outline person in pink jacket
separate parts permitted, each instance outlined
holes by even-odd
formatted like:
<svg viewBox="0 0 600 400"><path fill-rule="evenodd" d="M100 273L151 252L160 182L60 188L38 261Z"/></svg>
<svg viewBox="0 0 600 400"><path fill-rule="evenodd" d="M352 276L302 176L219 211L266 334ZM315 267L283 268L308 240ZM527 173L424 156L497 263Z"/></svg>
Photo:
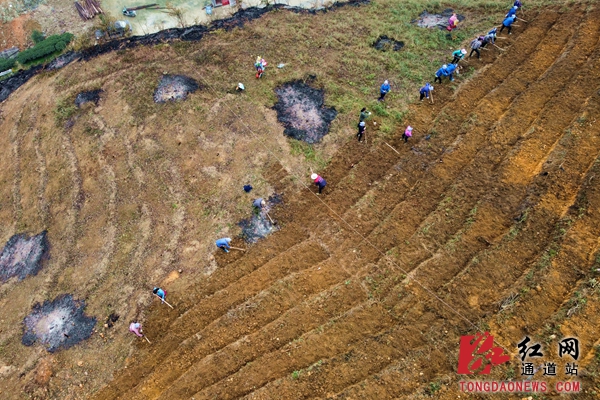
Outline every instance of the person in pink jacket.
<svg viewBox="0 0 600 400"><path fill-rule="evenodd" d="M143 337L142 328L141 324L137 322L132 322L129 327L129 331L135 334L139 337Z"/></svg>
<svg viewBox="0 0 600 400"><path fill-rule="evenodd" d="M318 191L319 194L321 194L323 189L326 185L327 184L324 178L315 173L314 172L311 176L312 181L313 179L314 184L318 186L319 190Z"/></svg>
<svg viewBox="0 0 600 400"><path fill-rule="evenodd" d="M412 137L412 133L413 129L411 126L408 126L402 136L402 139L403 137L405 143L407 142L410 137Z"/></svg>

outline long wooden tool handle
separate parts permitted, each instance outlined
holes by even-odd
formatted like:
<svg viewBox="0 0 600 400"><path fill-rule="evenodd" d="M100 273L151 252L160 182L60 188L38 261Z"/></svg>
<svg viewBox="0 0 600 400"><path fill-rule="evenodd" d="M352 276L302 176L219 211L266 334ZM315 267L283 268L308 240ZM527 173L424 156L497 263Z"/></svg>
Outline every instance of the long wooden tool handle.
<svg viewBox="0 0 600 400"><path fill-rule="evenodd" d="M393 147L386 142L383 142L395 152L399 155L401 154Z"/></svg>
<svg viewBox="0 0 600 400"><path fill-rule="evenodd" d="M232 249L243 251L246 251L246 249L239 248L231 246L229 247Z"/></svg>
<svg viewBox="0 0 600 400"><path fill-rule="evenodd" d="M148 338L144 335L145 336L143 336L146 341L150 344L151 344L151 343Z"/></svg>

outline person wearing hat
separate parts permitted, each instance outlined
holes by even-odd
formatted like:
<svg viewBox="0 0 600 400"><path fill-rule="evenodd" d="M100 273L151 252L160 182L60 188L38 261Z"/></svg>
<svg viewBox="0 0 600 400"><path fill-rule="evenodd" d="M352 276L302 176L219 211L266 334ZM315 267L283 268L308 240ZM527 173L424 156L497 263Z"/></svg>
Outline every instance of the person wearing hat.
<svg viewBox="0 0 600 400"><path fill-rule="evenodd" d="M240 82L236 87L236 91L237 91L241 92L245 90L245 86Z"/></svg>
<svg viewBox="0 0 600 400"><path fill-rule="evenodd" d="M458 64L460 60L462 60L467 53L466 49L461 49L457 50L452 53L453 59L454 60L450 63L453 64Z"/></svg>
<svg viewBox="0 0 600 400"><path fill-rule="evenodd" d="M318 193L321 194L323 189L326 185L327 184L324 178L315 173L312 173L311 176L312 181L313 179L314 184L318 186Z"/></svg>
<svg viewBox="0 0 600 400"><path fill-rule="evenodd" d="M366 125L365 121L361 121L358 125L358 130L357 137L359 142L360 142L366 130Z"/></svg>
<svg viewBox="0 0 600 400"><path fill-rule="evenodd" d="M456 68L456 65L452 64L448 65L444 64L437 72L436 70L435 77L434 81L435 83L438 79L441 85L442 81L442 76L446 76L449 77L450 81L454 81L453 74Z"/></svg>
<svg viewBox="0 0 600 400"><path fill-rule="evenodd" d="M222 249L227 253L229 252L230 245L228 244L230 243L232 239L230 238L221 238L216 241L216 246Z"/></svg>
<svg viewBox="0 0 600 400"><path fill-rule="evenodd" d="M254 199L253 206L259 210L265 207L266 203L264 199L263 198L259 198L255 200Z"/></svg>
<svg viewBox="0 0 600 400"><path fill-rule="evenodd" d="M371 114L371 112L368 112L365 106L361 110L359 118L359 122L365 121Z"/></svg>
<svg viewBox="0 0 600 400"><path fill-rule="evenodd" d="M154 287L153 292L153 294L157 295L162 301L165 301L166 295L166 291L163 290L163 289L156 287Z"/></svg>
<svg viewBox="0 0 600 400"><path fill-rule="evenodd" d="M405 143L407 143L408 139L413 136L412 135L413 128L410 126L408 126L404 132L402 136L402 139L403 137Z"/></svg>
<svg viewBox="0 0 600 400"><path fill-rule="evenodd" d="M133 333L139 337L143 337L144 336L142 332L142 326L140 323L136 322L132 322L129 327L129 331Z"/></svg>
<svg viewBox="0 0 600 400"><path fill-rule="evenodd" d="M516 15L516 11L520 8L515 5L509 10L505 17L506 18L510 17L514 15Z"/></svg>
<svg viewBox="0 0 600 400"><path fill-rule="evenodd" d="M474 52L478 53L477 54L477 58L480 59L480 57L481 53L479 49L482 47L483 41L483 37L478 37L471 41L470 46L472 50L471 51L469 55L470 58Z"/></svg>
<svg viewBox="0 0 600 400"><path fill-rule="evenodd" d="M430 95L434 88L430 83L426 83L426 85L420 89L419 94L420 92L420 101L423 101L424 98L430 99ZM430 100L433 102L433 99Z"/></svg>
<svg viewBox="0 0 600 400"><path fill-rule="evenodd" d="M380 90L380 96L378 100L379 101L384 101L384 98L386 95L390 90L390 86L388 80L385 80L383 84L381 85Z"/></svg>
<svg viewBox="0 0 600 400"><path fill-rule="evenodd" d="M513 5L513 6L517 7L517 9L521 8L522 6L522 4L520 0L515 0L515 1Z"/></svg>
<svg viewBox="0 0 600 400"><path fill-rule="evenodd" d="M512 15L512 16L505 18L502 24L500 31L501 34L506 27L508 30L508 34L512 34L511 32L512 28L512 24L516 21L516 15Z"/></svg>

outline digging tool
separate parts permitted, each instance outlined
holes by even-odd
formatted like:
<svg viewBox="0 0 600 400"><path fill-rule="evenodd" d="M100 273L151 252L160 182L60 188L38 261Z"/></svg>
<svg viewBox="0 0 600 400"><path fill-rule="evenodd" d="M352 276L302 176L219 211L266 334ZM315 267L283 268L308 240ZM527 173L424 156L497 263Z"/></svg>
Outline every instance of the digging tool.
<svg viewBox="0 0 600 400"><path fill-rule="evenodd" d="M506 51L506 49L504 49L494 44L493 44L495 47L502 51Z"/></svg>
<svg viewBox="0 0 600 400"><path fill-rule="evenodd" d="M505 40L509 38L505 37L496 37L496 39L498 39Z"/></svg>
<svg viewBox="0 0 600 400"><path fill-rule="evenodd" d="M269 213L265 211L265 213L268 217L272 224L273 225L275 225L275 223L271 217L270 217Z"/></svg>
<svg viewBox="0 0 600 400"><path fill-rule="evenodd" d="M239 248L231 246L229 247L232 249L243 251L246 251L246 249Z"/></svg>
<svg viewBox="0 0 600 400"><path fill-rule="evenodd" d="M157 295L159 294L155 294L162 302L166 304L171 308L173 309L174 307L171 305L165 300L159 296Z"/></svg>
<svg viewBox="0 0 600 400"><path fill-rule="evenodd" d="M399 155L401 154L393 147L386 142L384 141L385 144L389 147L395 152Z"/></svg>
<svg viewBox="0 0 600 400"><path fill-rule="evenodd" d="M517 18L517 19L523 22L527 23L529 22L525 20L518 17Z"/></svg>
<svg viewBox="0 0 600 400"><path fill-rule="evenodd" d="M151 344L151 343L148 338L144 335L145 336L143 336L146 341L150 344Z"/></svg>

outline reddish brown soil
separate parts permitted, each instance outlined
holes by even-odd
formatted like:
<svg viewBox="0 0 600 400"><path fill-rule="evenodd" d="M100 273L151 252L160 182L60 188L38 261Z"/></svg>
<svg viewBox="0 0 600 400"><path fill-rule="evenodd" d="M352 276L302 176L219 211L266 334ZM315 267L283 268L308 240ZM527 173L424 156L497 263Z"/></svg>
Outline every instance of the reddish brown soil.
<svg viewBox="0 0 600 400"><path fill-rule="evenodd" d="M411 120L416 131L424 133L405 146L397 135L389 144L401 150L399 156L382 143L366 150L352 140L338 152L323 175L331 183L320 199L305 192L287 194L285 206L274 212L283 229L242 254L217 255L218 269L189 292L172 294L177 311L155 306L146 323L162 334L151 347L140 347L131 361L95 398L225 399L230 398L288 399L316 397L381 399L426 396L429 382L442 382L442 398L457 399L456 362L460 335L490 327L498 342L514 353L518 342L526 333L541 342L552 334L579 336L583 344L582 369L593 357L598 325L597 297L592 297L584 314L565 315L564 310L572 295L598 273L590 272L599 246L600 192L594 179L599 172L600 126L596 120L600 110L600 11L577 6L566 12L551 10L525 16L531 23L505 41L498 42L508 51L484 53L484 66L454 94L445 86L437 85L435 106L422 104L414 108ZM510 312L499 312L499 303L515 292L521 296ZM494 377L505 380L507 368L501 368ZM584 384L590 389L597 383L592 375ZM272 186L282 185L273 177Z"/></svg>

